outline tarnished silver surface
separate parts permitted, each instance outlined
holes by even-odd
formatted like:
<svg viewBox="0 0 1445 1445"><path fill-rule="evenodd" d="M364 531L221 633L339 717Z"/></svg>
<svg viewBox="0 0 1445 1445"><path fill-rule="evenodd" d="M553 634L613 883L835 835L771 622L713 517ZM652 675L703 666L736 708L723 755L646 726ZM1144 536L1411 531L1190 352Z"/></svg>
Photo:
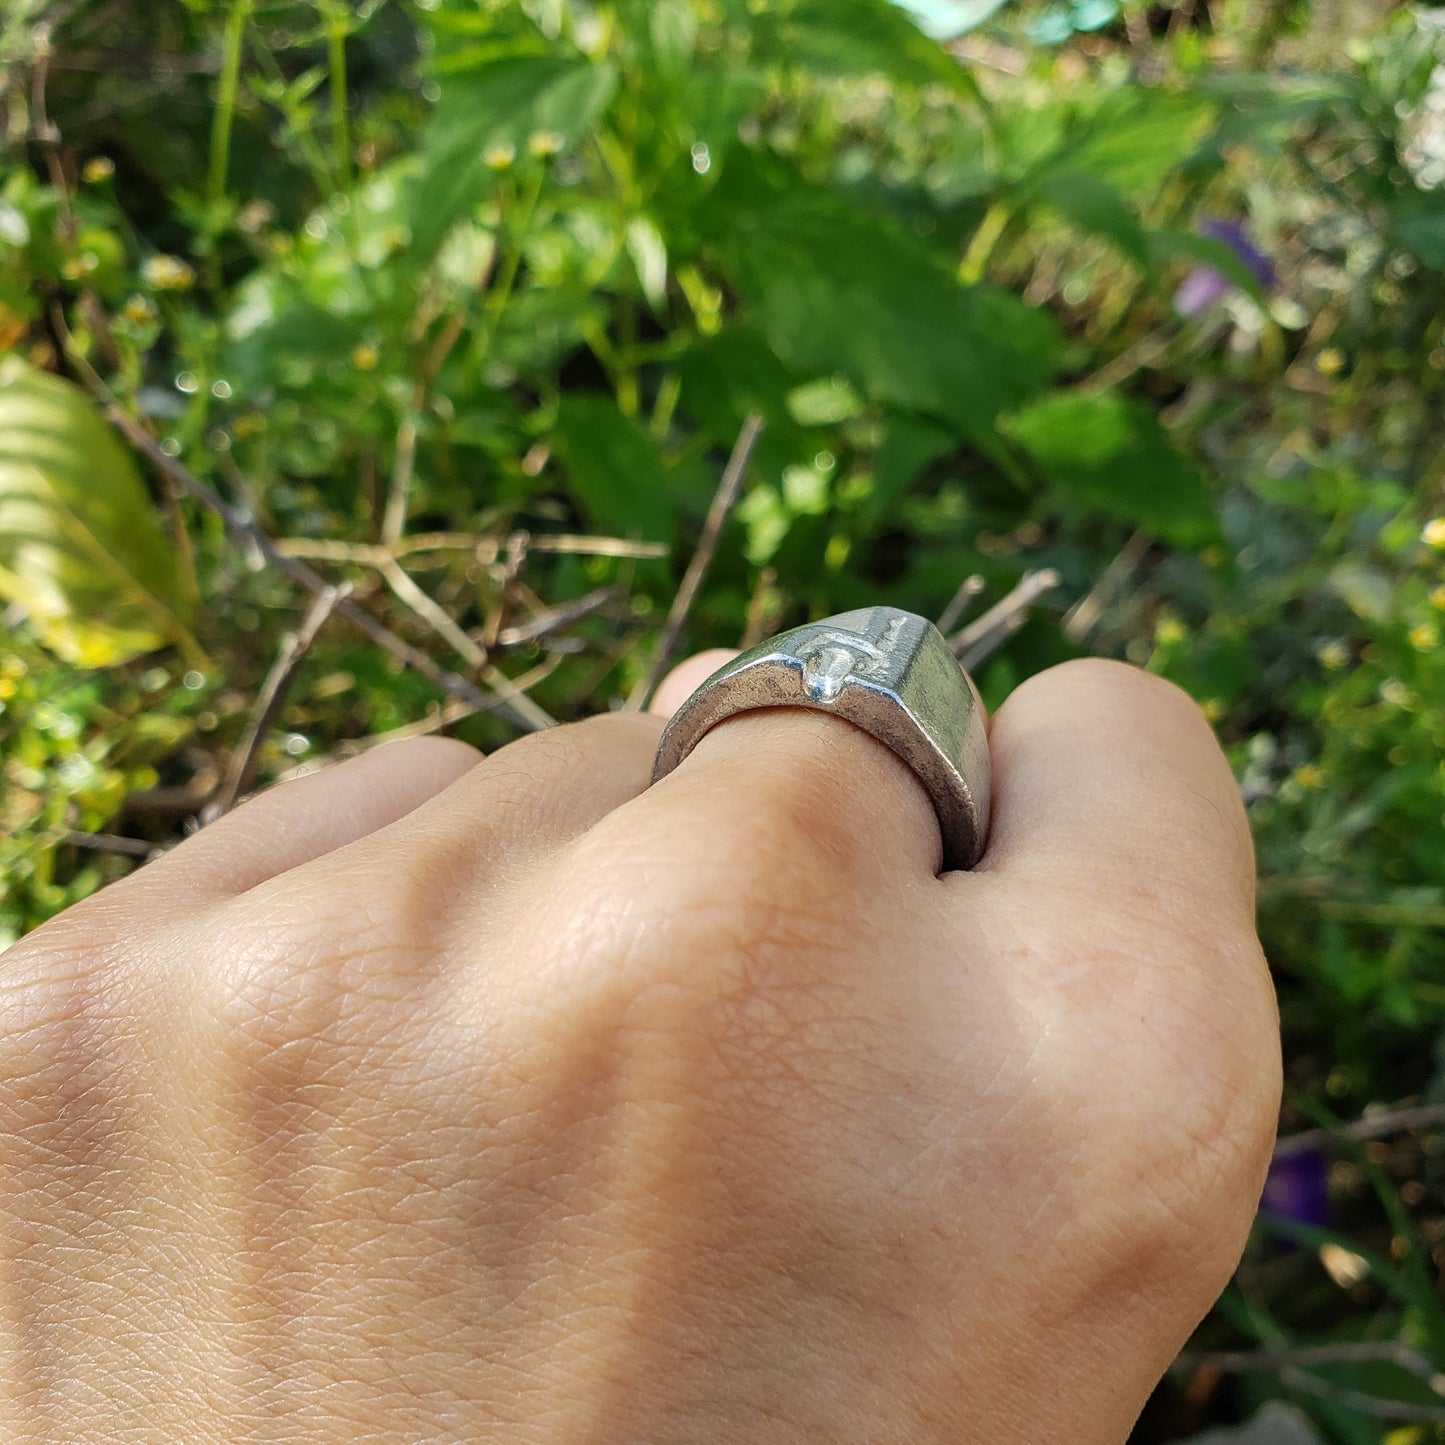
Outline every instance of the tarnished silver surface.
<svg viewBox="0 0 1445 1445"><path fill-rule="evenodd" d="M897 609L880 607L841 614L770 639L717 671L682 705L663 734L653 771L654 783L680 765L707 731L734 714L770 707L800 707L833 713L864 729L899 756L917 775L931 796L942 830L945 870L972 868L984 850L990 807L990 765L983 709L976 690L939 632L925 618Z"/></svg>

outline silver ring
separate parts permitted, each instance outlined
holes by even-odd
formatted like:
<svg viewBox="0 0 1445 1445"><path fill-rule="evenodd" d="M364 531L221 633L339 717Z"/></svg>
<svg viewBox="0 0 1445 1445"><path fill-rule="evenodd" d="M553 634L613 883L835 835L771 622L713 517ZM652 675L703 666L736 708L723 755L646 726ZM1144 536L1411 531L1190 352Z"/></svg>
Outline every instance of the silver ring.
<svg viewBox="0 0 1445 1445"><path fill-rule="evenodd" d="M915 772L932 799L942 832L945 870L972 868L984 851L989 820L991 776L984 710L976 689L940 633L925 618L897 609L878 607L840 614L771 639L720 668L682 705L663 733L653 770L654 784L678 766L711 728L735 714L771 707L801 707L835 714L859 726L890 749Z"/></svg>

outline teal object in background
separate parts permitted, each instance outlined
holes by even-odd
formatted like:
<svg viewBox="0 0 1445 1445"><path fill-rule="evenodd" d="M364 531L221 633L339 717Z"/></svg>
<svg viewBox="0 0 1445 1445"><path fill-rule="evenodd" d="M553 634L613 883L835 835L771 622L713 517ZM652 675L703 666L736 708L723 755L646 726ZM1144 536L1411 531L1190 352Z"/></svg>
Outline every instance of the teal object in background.
<svg viewBox="0 0 1445 1445"><path fill-rule="evenodd" d="M1099 30L1111 23L1119 16L1121 9L1120 0L1073 0L1073 4L1053 4L1028 25L1027 34L1038 44L1050 46L1064 43L1074 35Z"/></svg>
<svg viewBox="0 0 1445 1445"><path fill-rule="evenodd" d="M1062 44L1075 35L1100 30L1116 20L1121 12L1120 0L1070 0L1051 5L1028 24L1026 33L1038 44L1049 46ZM978 27L1003 8L1008 0L894 0L895 4L910 14L922 30L939 40L952 40Z"/></svg>
<svg viewBox="0 0 1445 1445"><path fill-rule="evenodd" d="M925 32L941 40L954 39L976 28L1003 7L1007 0L893 0L901 8L910 13Z"/></svg>

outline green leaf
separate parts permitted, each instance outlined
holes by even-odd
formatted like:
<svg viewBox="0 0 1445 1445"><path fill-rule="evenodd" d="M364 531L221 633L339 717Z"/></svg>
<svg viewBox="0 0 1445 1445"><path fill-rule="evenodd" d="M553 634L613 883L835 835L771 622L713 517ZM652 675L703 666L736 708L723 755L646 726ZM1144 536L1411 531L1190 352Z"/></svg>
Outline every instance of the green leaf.
<svg viewBox="0 0 1445 1445"><path fill-rule="evenodd" d="M413 244L424 257L434 251L449 228L495 187L496 175L487 156L495 148L509 146L520 155L534 135L549 131L570 148L592 131L617 90L620 75L614 65L563 55L520 54L488 59L470 70L448 76L426 140L422 173L411 194L410 209Z"/></svg>
<svg viewBox="0 0 1445 1445"><path fill-rule="evenodd" d="M1193 464L1176 449L1168 433L1150 408L1114 395L1057 392L1010 416L1002 428L1020 444L1054 488L1070 499L1180 546L1193 547L1213 541L1217 535L1217 522L1205 482Z"/></svg>
<svg viewBox="0 0 1445 1445"><path fill-rule="evenodd" d="M913 416L895 415L889 418L883 440L875 459L873 488L869 500L870 508L877 513L886 513L894 507L926 466L956 450L956 441L948 432L934 424Z"/></svg>
<svg viewBox="0 0 1445 1445"><path fill-rule="evenodd" d="M1410 252L1425 266L1438 270L1445 270L1445 194L1435 191L1410 194L1394 209L1391 227L1392 240Z"/></svg>
<svg viewBox="0 0 1445 1445"><path fill-rule="evenodd" d="M1146 271L1151 265L1150 245L1141 221L1116 188L1098 176L1082 172L1058 174L1045 180L1038 189L1038 198L1061 214L1082 231L1099 237Z"/></svg>
<svg viewBox="0 0 1445 1445"><path fill-rule="evenodd" d="M940 85L959 93L974 96L977 87L965 68L888 0L798 0L782 25L781 33L789 55L816 73L836 77L883 75L906 86Z"/></svg>
<svg viewBox="0 0 1445 1445"><path fill-rule="evenodd" d="M841 373L871 400L944 419L975 439L991 435L998 412L1019 406L1047 386L1059 361L1060 339L1052 320L1011 295L988 287L961 287L926 248L888 218L868 214L843 196L801 196L780 199L739 218L733 257L735 279L753 321L786 364L807 375Z"/></svg>
<svg viewBox="0 0 1445 1445"><path fill-rule="evenodd" d="M637 420L622 413L612 398L594 394L569 393L562 397L556 427L557 447L567 468L576 497L582 502L591 526L638 540L673 542L676 532L676 509L671 478L654 438Z"/></svg>
<svg viewBox="0 0 1445 1445"><path fill-rule="evenodd" d="M1087 174L1128 194L1151 194L1202 142L1214 117L1214 105L1196 94L1127 85L1109 93L1087 109L1071 104L1047 108L1043 126L1025 116L1019 118L1025 127L1046 135L1051 128L1058 139L1057 148L1037 158L1030 178L1037 183L1057 174Z"/></svg>
<svg viewBox="0 0 1445 1445"><path fill-rule="evenodd" d="M66 381L43 372L13 356L0 364L0 597L21 604L45 645L65 660L88 667L112 666L173 642L199 652L185 625L191 611L177 563L130 457L82 392Z"/></svg>
<svg viewBox="0 0 1445 1445"><path fill-rule="evenodd" d="M748 415L755 412L763 417L767 425L757 446L757 473L773 474L817 450L787 404L797 382L757 330L734 323L713 336L696 340L677 361L676 370L681 386L680 405L716 447L731 450Z"/></svg>

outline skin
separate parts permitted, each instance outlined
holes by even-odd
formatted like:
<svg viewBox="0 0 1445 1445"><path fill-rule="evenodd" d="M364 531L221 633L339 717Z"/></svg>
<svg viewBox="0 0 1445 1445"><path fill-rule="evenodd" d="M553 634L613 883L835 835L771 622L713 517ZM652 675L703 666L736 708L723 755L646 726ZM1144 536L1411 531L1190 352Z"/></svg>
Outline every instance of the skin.
<svg viewBox="0 0 1445 1445"><path fill-rule="evenodd" d="M455 741L408 741L274 789L14 946L0 967L0 1438L8 1442L504 1442L508 1445L678 1445L682 1442L1117 1442L1237 1262L1266 1170L1279 1096L1278 1017L1253 924L1254 856L1233 776L1195 705L1170 685L1112 662L1070 662L1022 685L991 722L996 802L989 850L977 871L940 876L938 827L921 785L887 750L844 721L789 709L750 714L721 725L657 788L646 788L662 717L611 715L518 742L485 759ZM712 654L680 669L658 700L667 713L723 658Z"/></svg>

